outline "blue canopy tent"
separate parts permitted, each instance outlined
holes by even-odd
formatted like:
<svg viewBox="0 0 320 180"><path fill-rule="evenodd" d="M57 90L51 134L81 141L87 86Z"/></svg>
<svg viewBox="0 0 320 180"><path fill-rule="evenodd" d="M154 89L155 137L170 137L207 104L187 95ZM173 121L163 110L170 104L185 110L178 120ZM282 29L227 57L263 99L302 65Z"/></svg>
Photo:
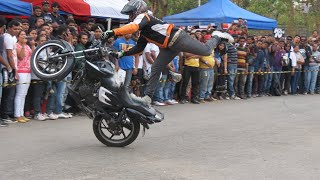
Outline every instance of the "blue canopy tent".
<svg viewBox="0 0 320 180"><path fill-rule="evenodd" d="M18 0L0 0L0 13L3 14L18 15L27 16L31 16L32 12L32 4L30 3L25 2Z"/></svg>
<svg viewBox="0 0 320 180"><path fill-rule="evenodd" d="M277 21L251 12L244 9L238 6L229 0L209 0L209 2L203 5L191 10L181 13L169 16L164 17L163 20L176 25L181 26L207 25L211 23L231 23L241 17L247 21L248 28L250 29L267 30L271 30L277 27Z"/></svg>

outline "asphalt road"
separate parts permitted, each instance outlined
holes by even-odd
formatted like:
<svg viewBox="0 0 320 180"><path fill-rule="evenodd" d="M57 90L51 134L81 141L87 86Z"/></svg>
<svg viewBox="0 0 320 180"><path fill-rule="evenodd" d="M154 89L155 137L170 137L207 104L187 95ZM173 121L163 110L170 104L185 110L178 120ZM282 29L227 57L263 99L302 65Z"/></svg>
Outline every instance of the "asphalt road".
<svg viewBox="0 0 320 180"><path fill-rule="evenodd" d="M308 96L267 97L245 100L222 101L197 105L190 104L158 108L166 114L166 120L159 124L151 126L144 136L140 135L134 143L124 148L112 148L104 146L95 137L92 131L92 121L85 117L76 117L71 119L41 122L33 121L26 124L15 124L5 128L0 128L0 180L78 180L105 179L109 180L130 179L144 180L163 179L196 179L235 180L320 180L320 95Z"/></svg>

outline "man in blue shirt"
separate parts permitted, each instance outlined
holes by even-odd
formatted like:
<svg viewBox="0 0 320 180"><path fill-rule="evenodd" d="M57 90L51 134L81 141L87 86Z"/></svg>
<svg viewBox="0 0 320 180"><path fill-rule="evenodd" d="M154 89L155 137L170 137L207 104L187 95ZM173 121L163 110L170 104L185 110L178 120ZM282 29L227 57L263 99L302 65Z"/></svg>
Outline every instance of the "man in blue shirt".
<svg viewBox="0 0 320 180"><path fill-rule="evenodd" d="M134 56L125 56L118 59L118 64L120 68L126 72L126 74L124 84L127 88L130 85L132 74L137 74L137 69L134 62L135 62L135 60ZM122 36L124 37L119 38L115 41L114 46L119 52L122 51L127 51L136 45L136 42L131 39L132 35L133 34L130 34L126 35ZM137 60L138 62L138 59Z"/></svg>

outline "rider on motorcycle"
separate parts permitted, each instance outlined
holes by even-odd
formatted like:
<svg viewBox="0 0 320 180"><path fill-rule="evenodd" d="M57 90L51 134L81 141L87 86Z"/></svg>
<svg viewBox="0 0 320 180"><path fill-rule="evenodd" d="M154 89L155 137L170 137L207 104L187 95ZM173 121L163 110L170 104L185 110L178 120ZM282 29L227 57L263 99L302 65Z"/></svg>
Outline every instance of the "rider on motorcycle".
<svg viewBox="0 0 320 180"><path fill-rule="evenodd" d="M217 31L213 33L213 37L204 44L194 39L185 32L174 25L165 22L155 17L148 12L147 4L142 0L130 0L124 7L121 12L123 14L129 15L130 23L122 27L107 31L103 33L103 38L107 38L111 36L120 36L133 33L140 30L140 36L137 42L137 45L132 48L128 51L123 52L123 51L115 53L114 56L119 59L124 56L129 56L141 53L144 49L148 42L152 42L160 47L160 52L156 60L152 66L150 79L147 84L146 94L143 98L134 97L132 98L146 105L150 105L161 73L179 52L186 52L203 56L209 56L220 41L221 38L226 39L232 39L232 37L228 34Z"/></svg>

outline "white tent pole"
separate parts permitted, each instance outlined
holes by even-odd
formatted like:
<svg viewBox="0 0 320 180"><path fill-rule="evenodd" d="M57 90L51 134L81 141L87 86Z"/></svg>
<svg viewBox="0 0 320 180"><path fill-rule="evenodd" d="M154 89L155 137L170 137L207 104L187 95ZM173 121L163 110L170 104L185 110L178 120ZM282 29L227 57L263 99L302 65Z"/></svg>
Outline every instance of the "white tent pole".
<svg viewBox="0 0 320 180"><path fill-rule="evenodd" d="M198 7L201 6L201 0L198 0ZM198 25L200 26L201 22L200 24L200 21Z"/></svg>
<svg viewBox="0 0 320 180"><path fill-rule="evenodd" d="M111 30L111 24L112 18L107 18L107 30Z"/></svg>

